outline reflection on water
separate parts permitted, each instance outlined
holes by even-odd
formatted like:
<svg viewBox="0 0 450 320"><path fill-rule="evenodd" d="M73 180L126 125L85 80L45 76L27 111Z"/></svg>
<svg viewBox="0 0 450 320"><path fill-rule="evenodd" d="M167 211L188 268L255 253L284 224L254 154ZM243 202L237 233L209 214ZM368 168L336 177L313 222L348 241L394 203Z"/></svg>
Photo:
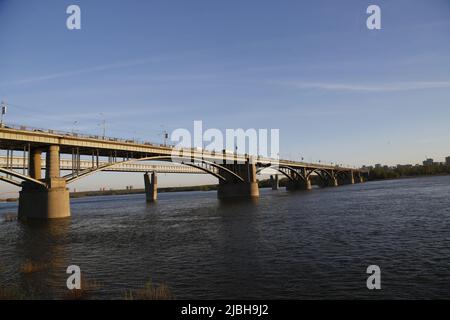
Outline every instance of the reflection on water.
<svg viewBox="0 0 450 320"><path fill-rule="evenodd" d="M56 285L60 287L64 282L65 275L64 273L68 265L65 244L62 240L69 230L70 219L62 219L55 221L29 221L22 223L22 235L17 245L17 252L21 252L21 263L22 269L27 268L31 268L27 274L26 269L21 273L19 282L21 287L26 287L32 283L31 290L37 290L38 293ZM33 268L38 270L38 272L33 272ZM37 288L34 284L38 284Z"/></svg>
<svg viewBox="0 0 450 320"><path fill-rule="evenodd" d="M45 222L0 222L0 287L14 287L30 298L60 298L66 295L66 267L72 264L79 265L85 277L101 284L95 288L94 298L123 298L126 289L142 288L150 279L155 283L166 282L177 298L274 298L300 299L305 298L448 298L450 294L450 196L450 176L379 182L302 192L262 190L258 201L218 201L214 192L161 193L157 203L146 205L144 195L93 197L72 200L72 218ZM365 286L367 265L378 264L382 271L382 291L368 291ZM6 203L0 205L0 216L17 211L16 204Z"/></svg>
<svg viewBox="0 0 450 320"><path fill-rule="evenodd" d="M63 239L69 231L70 223L70 219L61 219L63 220L17 222L18 226L14 226L10 223L4 226L14 228L17 235L14 236L16 240L6 239L5 244L12 252L14 260L9 264L6 263L7 260L2 258L1 279L9 285L13 285L16 289L24 294L33 298L39 298L42 292L48 291L48 289L57 286L61 287L65 280L65 269L67 268L66 249Z"/></svg>

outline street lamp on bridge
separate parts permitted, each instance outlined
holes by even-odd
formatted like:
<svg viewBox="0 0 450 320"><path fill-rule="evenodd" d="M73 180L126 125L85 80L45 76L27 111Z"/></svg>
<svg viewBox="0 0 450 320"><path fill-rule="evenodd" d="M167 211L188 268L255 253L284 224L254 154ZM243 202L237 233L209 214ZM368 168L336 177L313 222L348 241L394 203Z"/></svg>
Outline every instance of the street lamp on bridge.
<svg viewBox="0 0 450 320"><path fill-rule="evenodd" d="M3 119L6 114L7 108L7 106L5 102L3 101L1 101L1 112L0 127L3 127Z"/></svg>

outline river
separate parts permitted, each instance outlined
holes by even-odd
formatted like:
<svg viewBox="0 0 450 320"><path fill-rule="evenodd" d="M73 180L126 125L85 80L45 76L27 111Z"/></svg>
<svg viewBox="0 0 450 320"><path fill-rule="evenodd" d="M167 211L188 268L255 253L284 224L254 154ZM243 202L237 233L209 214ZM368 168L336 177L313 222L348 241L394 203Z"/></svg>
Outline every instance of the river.
<svg viewBox="0 0 450 320"><path fill-rule="evenodd" d="M262 189L260 200L223 203L216 198L216 192L194 192L160 193L158 203L146 204L144 195L89 197L71 200L72 218L42 223L0 222L0 288L13 287L27 298L48 299L64 298L66 294L67 265L78 265L86 279L96 284L89 298L123 299L126 291L141 288L150 280L154 283L166 283L175 297L181 299L407 299L450 298L450 176L374 182L313 190L309 192ZM366 267L377 264L381 270L381 290L368 290L366 286ZM17 203L1 203L0 216L17 212ZM42 267L30 272L22 271L28 261Z"/></svg>

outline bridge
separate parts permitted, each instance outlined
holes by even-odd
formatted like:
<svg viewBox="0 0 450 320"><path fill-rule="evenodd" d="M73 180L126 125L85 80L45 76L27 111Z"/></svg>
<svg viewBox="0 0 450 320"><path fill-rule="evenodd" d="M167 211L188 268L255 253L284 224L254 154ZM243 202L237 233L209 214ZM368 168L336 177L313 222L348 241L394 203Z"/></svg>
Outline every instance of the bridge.
<svg viewBox="0 0 450 320"><path fill-rule="evenodd" d="M119 163L115 166L105 166L109 163L103 160L98 162L100 167L106 167L103 171L110 172L141 172L171 173L194 174L205 174L205 171L193 167L176 164L159 164L137 163ZM27 157L21 156L0 156L0 168L4 168L17 170L25 175L28 169L28 161ZM80 160L79 162L75 162L71 159L60 158L60 171L69 171L74 172L77 170L86 170L94 167L91 160ZM46 160L41 158L41 167L44 172L46 169ZM21 182L16 180L17 186L21 186Z"/></svg>
<svg viewBox="0 0 450 320"><path fill-rule="evenodd" d="M20 187L18 215L20 219L36 218L45 219L69 217L70 213L69 193L67 185L87 176L103 171L144 172L146 198L149 203L157 199L157 172L188 173L206 173L218 178L218 197L222 199L259 197L257 174L265 171L278 172L287 177L287 190L311 190L311 176L318 176L322 186L331 186L336 187L342 184L351 184L364 181L365 170L346 167L269 158L228 152L224 150L219 152L195 149L179 149L166 145L81 134L3 125L0 129L0 149L6 154L0 163L0 180ZM270 177L276 189L278 174ZM174 164L146 164L151 161L176 163Z"/></svg>

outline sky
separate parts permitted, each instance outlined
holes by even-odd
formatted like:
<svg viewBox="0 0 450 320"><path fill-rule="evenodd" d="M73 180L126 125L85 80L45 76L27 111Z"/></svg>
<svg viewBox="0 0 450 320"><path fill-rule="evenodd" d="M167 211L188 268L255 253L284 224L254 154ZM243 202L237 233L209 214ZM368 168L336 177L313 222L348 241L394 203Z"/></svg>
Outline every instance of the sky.
<svg viewBox="0 0 450 320"><path fill-rule="evenodd" d="M339 163L355 166L381 164L418 164L428 156L442 162L450 152L450 0L423 0L273 1L251 0L129 1L107 0L86 1L44 0L38 1L0 0L0 99L7 102L8 110L4 122L101 135L103 119L106 124L106 135L162 142L163 132L183 128L193 130L193 120L203 120L203 128L255 128L280 129L280 154L282 158ZM100 180L113 186L125 184L120 175L101 174L80 183L80 188L99 187ZM366 28L367 8L372 3L381 7L381 31ZM68 30L66 9L71 3L81 7L81 30ZM129 175L130 184L144 184L140 175ZM189 183L189 177L172 178L165 183ZM205 176L201 181L208 182L216 180Z"/></svg>

